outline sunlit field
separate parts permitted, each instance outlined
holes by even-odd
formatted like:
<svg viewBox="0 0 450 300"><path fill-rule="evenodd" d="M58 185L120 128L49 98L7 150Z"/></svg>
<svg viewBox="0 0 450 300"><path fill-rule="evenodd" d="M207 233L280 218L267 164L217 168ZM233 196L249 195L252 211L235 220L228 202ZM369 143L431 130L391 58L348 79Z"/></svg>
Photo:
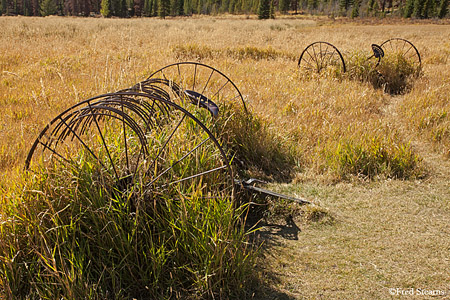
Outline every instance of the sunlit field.
<svg viewBox="0 0 450 300"><path fill-rule="evenodd" d="M300 16L263 20L235 16L162 19L147 18L137 19L0 17L0 223L6 224L12 220L13 203L18 203L28 179L23 173L26 156L35 139L50 120L69 107L90 97L131 87L165 65L182 61L195 61L210 65L227 75L238 87L250 112L259 123L258 131L242 135L238 141L249 144L246 156L251 162L241 176L258 177L268 181L273 189L308 199L314 204L300 208L288 202L278 203L266 214L260 233L264 242L255 261L249 262L257 275L248 284L249 294L258 299L382 299L397 295L391 292L415 290L442 291L449 297L450 198L450 23L364 19L357 22ZM396 92L390 92L367 79L373 65L364 59L372 55L371 44L380 44L394 36L410 40L420 52L423 67L413 76L403 77L404 86ZM347 72L326 72L319 74L304 74L297 67L299 57L305 47L316 41L328 41L340 50L347 64ZM209 286L206 279L206 288L193 291L192 298L212 297L215 286ZM0 298L9 294L5 283L0 280ZM8 248L5 241L0 241L0 250ZM235 276L224 272L221 280ZM294 230L294 235L282 234L287 230ZM8 260L0 255L0 262L7 264ZM173 297L182 297L186 291L180 294L174 292ZM2 231L15 226L3 225ZM225 236L231 239L243 233Z"/></svg>

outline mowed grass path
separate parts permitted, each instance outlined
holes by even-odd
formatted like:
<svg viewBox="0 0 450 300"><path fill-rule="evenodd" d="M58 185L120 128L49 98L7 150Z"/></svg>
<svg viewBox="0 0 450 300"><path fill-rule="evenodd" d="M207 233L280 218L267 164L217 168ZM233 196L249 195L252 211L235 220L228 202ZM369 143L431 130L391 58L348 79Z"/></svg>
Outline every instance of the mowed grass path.
<svg viewBox="0 0 450 300"><path fill-rule="evenodd" d="M270 299L275 297L290 299L390 299L389 288L443 290L450 297L450 192L449 156L450 138L450 24L404 23L369 21L360 24L322 19L292 18L263 21L241 18L204 18L111 20L105 19L1 17L0 22L0 98L0 187L6 191L11 182L19 177L29 147L45 124L64 109L81 100L100 94L131 86L164 65L183 60L199 60L220 70L229 76L239 88L252 111L270 122L270 127L301 154L293 180L283 184L275 184L274 188L310 199L325 216L307 219L306 212L293 215L294 225L283 220L262 230L267 243L262 252L260 275L271 288L259 290L255 297ZM320 40L330 42L339 48L346 58L356 51L370 52L370 43L380 43L392 37L401 37L412 41L422 54L423 76L415 81L411 92L400 96L390 96L366 83L353 80L328 77L311 80L302 79L296 68L298 56L308 44ZM419 157L425 175L411 178L390 178L384 174L374 178L358 178L357 174L342 175L327 166L323 153L342 140L353 140L362 133L369 138L381 137L393 142L393 146L410 145L412 152ZM282 234L285 229L293 230L295 234Z"/></svg>

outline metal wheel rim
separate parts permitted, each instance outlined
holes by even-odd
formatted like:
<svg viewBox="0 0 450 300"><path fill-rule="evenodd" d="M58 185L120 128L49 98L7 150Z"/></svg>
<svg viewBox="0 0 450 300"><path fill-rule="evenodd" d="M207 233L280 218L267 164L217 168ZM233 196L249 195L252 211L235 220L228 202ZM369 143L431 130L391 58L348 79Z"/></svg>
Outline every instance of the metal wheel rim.
<svg viewBox="0 0 450 300"><path fill-rule="evenodd" d="M298 63L298 68L303 71L320 73L328 66L332 64L336 65L341 68L343 72L346 72L346 67L344 59L340 51L333 45L327 42L319 41L311 44L306 47L301 54Z"/></svg>
<svg viewBox="0 0 450 300"><path fill-rule="evenodd" d="M245 102L241 93L232 80L226 75L220 71L206 64L195 62L178 62L166 66L152 73L146 80L158 78L171 81L175 83L179 87L181 91L190 90L195 91L210 99L218 105L234 103L241 105L243 110L247 113L247 108ZM178 103L184 107L183 102Z"/></svg>
<svg viewBox="0 0 450 300"><path fill-rule="evenodd" d="M416 47L409 41L405 39L401 38L392 38L387 40L380 45L383 49L385 53L385 56L387 56L398 53L399 54L406 59L410 61L415 65L421 69L421 59L420 54Z"/></svg>
<svg viewBox="0 0 450 300"><path fill-rule="evenodd" d="M201 194L206 197L216 197L213 188L220 188L219 194L234 197L234 187L233 172L226 154L217 140L204 124L186 110L169 100L148 94L129 91L123 91L115 93L105 94L85 100L67 109L56 117L42 130L29 151L24 168L31 171L56 163L78 168L77 161L80 151L92 161L98 162L98 168L114 181L119 189L128 188L134 184L137 176L144 176L144 187L154 195L191 185L201 185ZM116 136L123 150L118 157L111 146L118 141L108 139L109 130L123 128L123 132L118 132ZM181 128L192 128L187 137L183 135ZM198 156L206 157L204 166L198 162ZM155 136L162 136L161 140L156 140Z"/></svg>

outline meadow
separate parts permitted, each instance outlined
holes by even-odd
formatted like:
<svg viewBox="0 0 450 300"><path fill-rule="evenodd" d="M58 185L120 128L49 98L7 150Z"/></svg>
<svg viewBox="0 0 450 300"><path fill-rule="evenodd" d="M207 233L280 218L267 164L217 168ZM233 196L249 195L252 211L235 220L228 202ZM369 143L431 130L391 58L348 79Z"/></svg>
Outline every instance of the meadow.
<svg viewBox="0 0 450 300"><path fill-rule="evenodd" d="M60 178L41 179L36 186L23 172L25 158L32 143L44 126L58 113L84 99L132 86L163 66L180 61L198 61L213 66L230 77L240 90L254 119L254 131L239 134L239 128L232 130L245 149L239 149L247 160L247 169L240 175L258 177L270 181L273 189L308 199L314 204L300 207L288 202L273 201L271 209L264 212L260 230L256 233L264 242L254 261L242 253L239 245L218 247L207 260L213 261L216 253L230 253L231 257L256 270L256 276L247 282L247 296L259 299L354 299L358 297L368 299L396 298L391 289L441 291L449 296L450 205L450 24L444 22L365 19L353 22L346 19L312 18L297 16L261 21L253 17L224 16L163 19L129 19L0 17L0 24L0 155L0 219L3 234L20 245L20 241L4 232L14 227L11 216L20 202L30 193L29 187L46 189L46 194L59 197L55 187L74 184ZM370 43L379 44L392 37L402 37L414 43L423 58L420 77L408 78L406 88L399 93L387 93L361 76L367 66L362 58L371 56ZM309 77L299 72L296 64L304 47L315 41L327 41L339 48L349 65L347 74L325 74ZM238 282L223 285L232 278L245 278L219 268L236 268L221 261L212 264L220 275L217 286L194 271L197 288L190 290L192 297L212 297L221 286L229 289L219 295L242 288ZM238 230L216 239L242 239L244 234ZM160 294L182 297L187 291L182 288L176 292L156 291ZM8 295L6 282L0 281L0 297ZM177 286L171 278L164 278L166 284ZM0 242L0 249L8 249L5 240ZM35 199L45 204L45 198L34 195ZM191 212L201 214L193 204ZM117 212L119 220L128 221ZM180 270L181 277L190 270ZM70 199L69 191L63 198ZM9 259L0 257L5 264Z"/></svg>

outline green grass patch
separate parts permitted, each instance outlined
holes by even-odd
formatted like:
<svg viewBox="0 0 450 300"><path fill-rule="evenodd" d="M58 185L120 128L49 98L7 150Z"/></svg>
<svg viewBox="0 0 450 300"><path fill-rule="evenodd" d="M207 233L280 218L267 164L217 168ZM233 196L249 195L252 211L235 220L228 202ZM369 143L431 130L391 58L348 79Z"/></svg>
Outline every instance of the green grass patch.
<svg viewBox="0 0 450 300"><path fill-rule="evenodd" d="M233 162L238 172L245 177L256 177L269 180L284 181L289 180L298 169L301 163L301 151L294 145L284 137L275 133L276 128L270 122L251 112L246 112L233 106L224 106L219 120L217 120L214 130L214 134L220 137L227 152L233 154Z"/></svg>
<svg viewBox="0 0 450 300"><path fill-rule="evenodd" d="M383 91L392 95L403 94L409 92L413 85L414 79L421 75L421 68L401 55L393 55L382 58L380 64L376 66L377 59L373 58L369 59L367 53L357 52L346 58L348 69L348 78L359 80L363 82L369 82L375 89L383 89Z"/></svg>
<svg viewBox="0 0 450 300"><path fill-rule="evenodd" d="M369 179L373 179L378 177L385 178L400 178L404 179L422 177L425 173L419 156L415 154L410 145L401 141L394 133L388 134L381 132L357 132L352 135L347 135L343 138L337 141L329 142L322 147L321 154L324 160L327 169L331 170L341 179L347 179L351 176L356 176Z"/></svg>
<svg viewBox="0 0 450 300"><path fill-rule="evenodd" d="M236 212L230 199L222 198L215 201L191 193L187 198L179 191L178 197L150 196L136 185L134 189L123 192L105 184L88 163L78 170L57 167L41 176L27 176L24 180L25 184L10 190L2 207L2 221L0 227L0 273L7 297L18 299L132 299L167 299L171 298L196 299L242 295L242 286L248 282L250 269L253 260L250 249L246 245L246 235L240 221L240 210Z"/></svg>

